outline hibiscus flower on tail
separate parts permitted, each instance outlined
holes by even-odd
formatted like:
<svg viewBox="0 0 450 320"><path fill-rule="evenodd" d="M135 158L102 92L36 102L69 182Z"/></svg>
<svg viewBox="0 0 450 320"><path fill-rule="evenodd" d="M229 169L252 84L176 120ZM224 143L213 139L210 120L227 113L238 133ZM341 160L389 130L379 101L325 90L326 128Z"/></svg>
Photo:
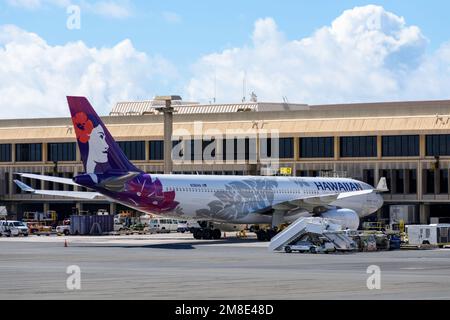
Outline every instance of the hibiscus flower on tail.
<svg viewBox="0 0 450 320"><path fill-rule="evenodd" d="M72 119L73 124L75 129L75 133L78 140L82 143L87 143L94 128L94 126L92 122L84 112L78 112Z"/></svg>

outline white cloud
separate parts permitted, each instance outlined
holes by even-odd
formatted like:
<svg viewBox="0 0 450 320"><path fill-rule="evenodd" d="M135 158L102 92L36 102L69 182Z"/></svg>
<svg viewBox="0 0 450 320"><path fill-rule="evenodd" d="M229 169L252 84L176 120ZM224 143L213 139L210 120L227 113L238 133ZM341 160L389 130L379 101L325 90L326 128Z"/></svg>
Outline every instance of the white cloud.
<svg viewBox="0 0 450 320"><path fill-rule="evenodd" d="M167 80L178 79L177 71L168 61L161 57L148 55L135 49L130 40L125 40L110 48L90 48L80 41L66 44L62 46L51 46L43 39L37 35L9 25L0 27L0 118L31 117L67 116L68 109L65 99L66 95L83 95L89 97L95 108L103 114L107 114L115 102L133 99L151 98L154 88L160 86L167 86Z"/></svg>
<svg viewBox="0 0 450 320"><path fill-rule="evenodd" d="M296 40L287 40L272 18L259 19L255 24L251 44L222 51L204 56L196 62L193 68L193 75L185 89L188 99L210 100L214 91L214 77L216 77L218 101L223 102L237 101L241 99L244 73L246 76L248 93L255 91L260 100L281 101L283 96L287 96L290 102L320 103L340 103L351 102L450 98L450 44L444 45L436 53L427 54L426 49L428 42L417 26L409 26L403 18L387 11L379 6L370 5L351 9L344 12L328 26L320 28L309 37Z"/></svg>

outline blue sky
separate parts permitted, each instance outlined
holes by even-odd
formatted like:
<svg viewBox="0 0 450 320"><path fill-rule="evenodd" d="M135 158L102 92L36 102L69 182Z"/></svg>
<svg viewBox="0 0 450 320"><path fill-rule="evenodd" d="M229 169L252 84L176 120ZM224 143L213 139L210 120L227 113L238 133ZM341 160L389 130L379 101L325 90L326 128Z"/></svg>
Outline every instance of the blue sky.
<svg viewBox="0 0 450 320"><path fill-rule="evenodd" d="M449 98L442 91L434 90L434 84L430 83L430 89L416 95L410 93L417 91L405 84L405 77L411 77L410 72L434 72L433 65L447 64L447 55L436 57L436 53L450 40L450 20L447 16L450 8L450 2L442 0L427 1L413 0L371 1L332 0L306 1L295 0L273 1L261 0L231 1L181 0L161 1L94 0L1 0L0 5L0 26L11 25L28 34L35 33L52 49L80 41L88 48L113 48L126 39L130 40L130 45L125 46L135 58L123 58L129 63L138 64L140 54L146 55L150 61L147 66L150 73L164 65L151 79L139 75L127 77L128 85L138 89L116 94L111 93L116 87L108 83L108 90L98 92L68 85L67 91L93 96L103 110L107 110L115 99L140 99L153 94L178 93L192 99L204 102L210 98L210 87L206 93L198 89L211 85L211 74L216 78L220 98L225 102L239 99L237 92L242 86L242 73L249 74L249 90L258 90L257 95L268 100L280 100L284 94L297 102L318 103L347 102L406 99L428 99ZM363 71L369 73L374 80L391 84L391 87L378 87L369 94L360 94L361 88L349 86L329 93L321 87L311 87L310 91L295 95L292 83L296 82L308 87L315 72L307 79L297 78L297 73L313 72L302 66L291 78L288 72L280 76L273 93L266 93L268 86L261 84L263 78L270 77L277 69L269 71L263 70L268 60L251 58L263 49L269 51L267 47L259 48L255 41L259 21L259 29L270 37L270 32L282 34L282 40L276 38L276 46L285 48L283 52L278 52L274 60L284 60L287 54L296 66L296 56L302 64L306 58L315 55L305 49L300 50L295 57L289 53L297 40L313 37L316 31L331 26L333 21L355 7L364 7L370 4L380 6L383 10L370 13L358 12L346 18L356 31L357 14L366 19L374 14L390 19L389 13L405 19L405 25L394 19L395 44L380 64L375 55L369 64L358 66L361 73L348 81L360 81ZM81 30L70 30L66 28L67 13L66 8L69 3L81 5ZM372 41L376 50L385 51L377 46L378 37L371 38L370 32L358 38L365 47ZM334 73L342 72L341 68L327 65L328 61L312 61L310 65L325 66ZM399 35L403 29L413 32L411 28L417 26L419 31L414 37ZM8 43L18 43L17 38L12 37L0 43L0 49L6 49ZM73 78L86 75L86 70L78 70L73 74L66 75ZM432 73L434 81L448 81L443 75ZM390 37L390 31L384 25L379 31L381 35ZM237 80L230 84L230 71L235 72ZM0 110L0 117L15 117L16 113L4 114ZM345 58L350 50L348 46L340 52ZM42 87L38 76L33 83L37 87ZM38 89L43 96L52 88ZM94 73L94 78L105 80L99 73ZM335 50L331 45L318 51ZM111 13L108 9L112 4L117 11ZM278 70L289 70L289 66L283 65ZM375 63L380 65L376 70L370 69ZM22 86L22 80L17 80L16 87ZM26 45L34 48L31 39ZM225 91L236 92L231 95L224 94ZM225 71L224 60L230 68ZM26 108L26 98L21 108ZM323 77L330 77L327 70ZM240 51L231 54L227 50ZM90 59L98 59L87 53ZM164 72L172 74L166 78ZM210 74L207 79L203 74ZM341 38L337 41L342 45Z"/></svg>
<svg viewBox="0 0 450 320"><path fill-rule="evenodd" d="M369 4L377 4L394 13L405 18L409 24L420 26L423 33L430 41L430 48L437 48L442 42L450 40L450 20L447 15L450 10L450 2L445 0L401 0L379 1L319 0L312 1L292 0L275 1L271 0L233 0L221 1L199 0L190 1L182 0L153 1L143 0L121 2L131 11L130 17L118 19L82 12L82 30L70 31L65 26L67 15L64 7L46 5L39 9L31 9L25 10L21 7L8 5L8 0L1 0L0 20L1 24L13 24L32 32L36 32L51 44L63 44L69 41L82 40L91 46L111 46L126 38L131 39L137 49L151 53L159 53L171 59L177 64L186 64L205 54L230 47L242 45L249 42L254 23L258 18L273 17L280 28L290 39L298 39L309 35L317 29L328 24L345 10ZM173 13L180 17L178 22L165 20L165 13Z"/></svg>

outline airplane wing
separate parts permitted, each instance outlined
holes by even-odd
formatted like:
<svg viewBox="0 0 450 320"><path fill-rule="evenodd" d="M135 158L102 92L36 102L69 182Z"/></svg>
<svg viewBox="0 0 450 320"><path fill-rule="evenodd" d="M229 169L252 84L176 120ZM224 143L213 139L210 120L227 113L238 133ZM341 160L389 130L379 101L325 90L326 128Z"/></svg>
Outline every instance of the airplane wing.
<svg viewBox="0 0 450 320"><path fill-rule="evenodd" d="M50 176L40 175L36 174L22 173L14 173L22 177L27 178L38 180L53 182L70 185L76 186L80 186L72 180L73 179Z"/></svg>
<svg viewBox="0 0 450 320"><path fill-rule="evenodd" d="M18 180L14 180L14 181L20 189L26 192L34 194L46 195L55 196L75 198L84 199L91 199L89 200L95 199L98 197L102 197L104 196L99 193L95 192L86 192L68 191L64 191L42 190L36 190L22 182Z"/></svg>
<svg viewBox="0 0 450 320"><path fill-rule="evenodd" d="M330 205L334 201L352 197L357 196L373 193L375 189L369 189L365 190L355 191L350 192L332 193L324 195L314 196L310 196L297 199L289 200L272 206L273 209L280 210L290 210L298 208L302 208L311 212L317 207L322 207Z"/></svg>

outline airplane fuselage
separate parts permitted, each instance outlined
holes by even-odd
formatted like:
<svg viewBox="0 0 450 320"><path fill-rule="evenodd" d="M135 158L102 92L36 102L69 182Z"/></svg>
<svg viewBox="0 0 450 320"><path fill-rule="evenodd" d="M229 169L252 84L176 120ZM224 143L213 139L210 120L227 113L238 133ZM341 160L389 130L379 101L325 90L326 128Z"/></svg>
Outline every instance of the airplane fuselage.
<svg viewBox="0 0 450 320"><path fill-rule="evenodd" d="M340 193L360 191L374 189L370 185L353 179L335 178L289 177L189 175L139 174L120 189L112 191L103 187L99 187L100 183L93 187L87 186L103 194L112 200L140 211L157 215L187 219L208 220L238 224L262 224L271 222L274 209L281 204L299 199L312 198ZM339 199L328 204L327 207L346 208L355 211L360 218L377 211L383 205L383 198L378 194L373 192L343 199ZM301 216L311 216L310 210L285 208L284 221L291 222Z"/></svg>

